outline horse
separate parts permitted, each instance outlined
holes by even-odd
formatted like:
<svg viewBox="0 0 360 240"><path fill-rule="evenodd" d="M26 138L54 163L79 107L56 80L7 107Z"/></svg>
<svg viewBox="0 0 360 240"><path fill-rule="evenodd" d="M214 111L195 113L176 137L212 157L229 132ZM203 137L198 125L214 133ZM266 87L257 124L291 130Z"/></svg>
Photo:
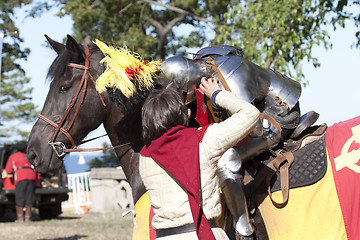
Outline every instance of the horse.
<svg viewBox="0 0 360 240"><path fill-rule="evenodd" d="M139 152L143 146L141 131L141 109L145 94L140 93L128 99L119 92L109 91L99 95L95 89L95 81L106 68L99 62L104 56L96 45L84 46L77 43L69 34L65 45L57 42L45 35L46 39L58 55L51 65L47 76L51 81L49 91L42 110L29 135L27 153L27 158L33 165L38 172L44 173L53 171L60 168L63 164L64 149L74 149L92 130L103 124L113 146L117 146L115 150L125 175L131 187L134 204L146 192L138 170Z"/></svg>
<svg viewBox="0 0 360 240"><path fill-rule="evenodd" d="M95 88L96 80L106 68L99 62L104 56L100 50L93 44L88 46L77 43L69 34L65 45L59 43L46 36L47 40L58 55L50 67L48 76L51 80L50 88L42 111L30 134L27 152L27 157L38 172L48 172L60 168L63 164L63 155L69 152L76 151L76 146L85 138L87 134L103 124L118 157L132 190L134 205L146 194L146 190L141 180L138 169L139 159L139 152L143 145L141 134L141 120L140 113L143 102L149 93L145 91L140 91L132 97L127 98L119 91L109 90L99 95ZM349 226L345 222L339 207L340 203L335 197L337 189L332 176L335 171L334 164L328 159L328 166L323 178L310 186L299 187L289 190L289 199L285 207L275 207L267 194L256 194L256 200L260 211L255 212L256 239L297 239L290 237L297 236L302 239L309 237L319 239L323 236L330 237L322 239L346 239L349 230L342 226ZM334 228L326 234L316 234L321 227L320 221L329 224L336 221L338 228ZM353 232L351 236L360 236L356 229L360 229L359 225L355 221L355 227L350 227ZM359 143L359 131L356 130L349 138ZM331 193L332 197L327 199L326 203L320 202L325 196L320 194L319 188L322 194ZM306 208L314 212L320 209L322 215L306 214ZM329 204L338 216L335 220L333 212L327 211ZM357 119L351 129L359 125L360 119ZM273 192L273 198L278 199L279 192ZM265 226L261 224L260 212L264 220ZM348 152L356 152L353 145ZM306 193L301 192L300 189L306 189ZM325 187L329 181L331 187ZM137 222L140 217L137 212ZM310 222L309 216L314 217ZM295 219L302 221L295 223ZM311 201L316 204L310 205ZM321 204L325 207L319 208ZM310 142L307 146L312 146ZM288 206L292 210L287 210Z"/></svg>

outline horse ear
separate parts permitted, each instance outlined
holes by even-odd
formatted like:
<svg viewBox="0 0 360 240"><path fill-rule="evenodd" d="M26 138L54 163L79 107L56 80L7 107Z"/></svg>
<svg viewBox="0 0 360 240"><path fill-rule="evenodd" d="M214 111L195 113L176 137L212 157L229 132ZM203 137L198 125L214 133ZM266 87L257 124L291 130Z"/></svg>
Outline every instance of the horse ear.
<svg viewBox="0 0 360 240"><path fill-rule="evenodd" d="M58 55L65 47L65 45L60 43L53 40L45 34L46 35L44 35L47 40L52 48L57 52Z"/></svg>
<svg viewBox="0 0 360 240"><path fill-rule="evenodd" d="M84 62L85 60L82 52L79 45L74 38L73 38L69 35L67 35L66 47L67 49L70 53L72 57L72 61L75 63L79 63L79 64Z"/></svg>

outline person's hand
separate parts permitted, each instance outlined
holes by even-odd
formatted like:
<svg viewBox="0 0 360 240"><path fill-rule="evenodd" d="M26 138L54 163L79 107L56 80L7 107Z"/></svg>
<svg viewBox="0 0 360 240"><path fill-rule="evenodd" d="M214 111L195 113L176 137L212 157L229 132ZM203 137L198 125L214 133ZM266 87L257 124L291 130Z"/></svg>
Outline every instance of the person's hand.
<svg viewBox="0 0 360 240"><path fill-rule="evenodd" d="M6 178L8 175L5 170L2 170L2 174L1 172L2 178Z"/></svg>
<svg viewBox="0 0 360 240"><path fill-rule="evenodd" d="M204 76L201 80L200 88L208 98L211 98L212 94L217 90L220 90L220 88L218 84L216 79L212 78L206 79Z"/></svg>

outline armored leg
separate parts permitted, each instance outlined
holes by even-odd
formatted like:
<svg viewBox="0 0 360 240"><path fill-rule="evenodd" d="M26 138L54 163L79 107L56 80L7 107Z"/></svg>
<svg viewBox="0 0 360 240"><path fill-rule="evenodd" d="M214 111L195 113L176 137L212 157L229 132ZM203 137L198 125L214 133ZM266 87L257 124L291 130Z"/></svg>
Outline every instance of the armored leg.
<svg viewBox="0 0 360 240"><path fill-rule="evenodd" d="M234 147L227 150L219 160L218 165L218 174L222 191L223 192L225 201L233 219L233 224L236 231L243 237L248 237L252 235L254 231L253 227L250 221L246 199L243 180L239 173L242 163L270 149L278 144L281 138L280 133L276 128L270 127L265 129L263 135L259 137L251 137L247 145Z"/></svg>
<svg viewBox="0 0 360 240"><path fill-rule="evenodd" d="M250 237L254 231L252 224L250 223L250 219L247 206L245 193L244 186L242 178L237 177L239 176L239 171L241 166L241 162L237 153L232 147L223 155L219 161L218 168L218 173L220 181L220 185L223 193L225 201L233 219L233 225L238 234L245 237Z"/></svg>
<svg viewBox="0 0 360 240"><path fill-rule="evenodd" d="M250 137L248 145L238 146L233 147L236 151L238 155L238 159L243 163L249 160L254 158L262 153L268 151L278 145L281 139L281 134L279 130L272 126L268 127L270 128L265 128L262 136L256 137Z"/></svg>

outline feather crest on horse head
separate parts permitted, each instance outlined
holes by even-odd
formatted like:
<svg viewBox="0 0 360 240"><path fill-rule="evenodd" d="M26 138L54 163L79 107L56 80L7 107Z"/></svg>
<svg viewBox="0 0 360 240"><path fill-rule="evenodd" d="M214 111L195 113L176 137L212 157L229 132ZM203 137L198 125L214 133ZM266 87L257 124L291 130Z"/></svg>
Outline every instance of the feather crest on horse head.
<svg viewBox="0 0 360 240"><path fill-rule="evenodd" d="M144 61L140 55L125 48L118 48L107 45L99 40L93 42L98 46L105 56L100 62L105 64L106 70L101 74L96 83L96 90L100 93L104 92L108 88L119 89L127 98L132 97L138 87L141 90L150 89L153 85L153 77L156 77L162 63L161 61Z"/></svg>

